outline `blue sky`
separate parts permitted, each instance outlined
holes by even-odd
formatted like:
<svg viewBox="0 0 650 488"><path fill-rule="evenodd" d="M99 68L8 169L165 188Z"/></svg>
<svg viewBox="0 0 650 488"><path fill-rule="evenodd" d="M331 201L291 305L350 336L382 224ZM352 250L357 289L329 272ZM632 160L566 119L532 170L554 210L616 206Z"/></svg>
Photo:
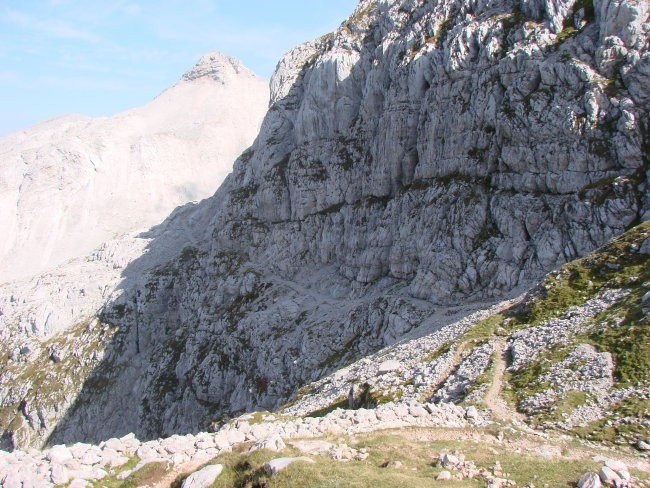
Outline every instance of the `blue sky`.
<svg viewBox="0 0 650 488"><path fill-rule="evenodd" d="M206 52L216 50L239 58L252 70L265 77L270 77L280 56L294 45L326 33L339 25L355 8L358 0L118 0L0 0L0 136L64 113L80 113L93 116L109 115L144 104L173 83Z"/></svg>

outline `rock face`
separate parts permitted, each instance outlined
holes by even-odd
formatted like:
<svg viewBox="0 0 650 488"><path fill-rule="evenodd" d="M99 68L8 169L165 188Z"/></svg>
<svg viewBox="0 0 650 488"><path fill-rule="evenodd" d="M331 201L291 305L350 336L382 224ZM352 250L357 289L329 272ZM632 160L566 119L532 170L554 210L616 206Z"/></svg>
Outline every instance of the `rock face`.
<svg viewBox="0 0 650 488"><path fill-rule="evenodd" d="M145 230L161 221L177 206L210 196L229 172L236 157L253 142L268 106L267 82L246 69L238 60L214 52L205 56L175 84L147 105L109 118L92 119L79 116L68 116L55 119L0 139L0 222L4 235L0 248L0 283L41 273L74 258L87 255L101 244L123 234Z"/></svg>
<svg viewBox="0 0 650 488"><path fill-rule="evenodd" d="M281 60L271 83L271 106L255 144L237 160L232 173L212 199L169 218L167 228L190 228L197 238L191 247L174 240L174 233L161 233L149 243L149 253L125 268L123 284L103 310L99 322L111 334L73 406L63 414L50 440L60 442L103 439L133 431L142 438L203 429L210 421L245 410L277 407L302 386L349 361L409 335L418 335L445 324L444 308L504 295L540 277L544 272L597 247L648 215L648 122L650 70L647 3L640 1L517 1L362 1L353 15L332 34L294 49ZM178 256L169 262L159 259L175 248Z"/></svg>
<svg viewBox="0 0 650 488"><path fill-rule="evenodd" d="M170 255L158 248L157 260L172 259L182 246L193 243L194 236L185 219L178 219L178 227L158 225L176 206L211 195L232 168L233 159L252 143L268 106L269 90L266 82L245 68L239 61L214 52L203 57L182 79L146 106L108 118L63 117L0 139L0 223L6 234L0 245L0 368L0 423L4 428L16 418L15 401L27 405L15 427L24 422L43 435L54 427L55 420L73 400L86 375L101 358L103 328L92 331L93 319L121 281L125 265L147 252L146 246L154 237L163 233L176 236L167 242ZM37 392L41 376L51 376L50 388ZM175 215L186 214L193 204L176 210ZM21 280L3 282L21 275Z"/></svg>

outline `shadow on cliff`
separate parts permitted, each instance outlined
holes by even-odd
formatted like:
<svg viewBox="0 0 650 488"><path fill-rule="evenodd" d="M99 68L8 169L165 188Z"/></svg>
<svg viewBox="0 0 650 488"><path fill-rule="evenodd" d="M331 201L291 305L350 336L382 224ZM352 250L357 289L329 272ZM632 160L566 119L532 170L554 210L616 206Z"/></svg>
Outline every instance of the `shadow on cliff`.
<svg viewBox="0 0 650 488"><path fill-rule="evenodd" d="M186 328L174 310L178 303L164 303L158 311L158 330L145 330L140 326L145 322L151 326L151 318L142 315L143 303L152 295L151 282L171 272L170 282L166 283L170 289L182 281L176 270L184 265L184 258L200 249L209 252L218 240L220 230L215 219L227 215L228 194L238 185L233 180L239 167L248 163L249 152L258 145L268 143L259 136L252 147L237 160L233 170L213 196L203 201L178 207L162 222L138 237L150 240L144 254L128 264L122 274L120 283L97 315L102 324L107 324L116 330L114 337L105 347L102 360L85 380L75 401L55 427L47 440L48 445L61 443L88 442L96 443L108 438L122 436L132 432L142 441L175 434L188 434L198 429L168 430L159 419L146 419L147 414L156 417L170 412L156 412L154 405L149 405L150 399L139 397L140 390L152 374L149 361L153 353L161 348L179 328ZM262 125L262 135L265 126L275 122L273 111L298 109L286 107L301 101L304 79L315 67L308 61L287 94L273 104ZM121 406L124 412L106 412L104 402ZM122 400L116 402L114 395L122 395ZM203 422L202 430L210 426ZM162 375L173 376L172 371Z"/></svg>
<svg viewBox="0 0 650 488"><path fill-rule="evenodd" d="M188 333L193 333L182 320L179 309L185 305L179 302L175 288L186 286L186 273L199 273L205 281L212 279L208 257L218 253L222 244L220 233L235 220L245 226L251 222L251 214L245 208L238 215L231 206L233 197L253 198L242 190L253 192L246 168L252 153L250 149L237 160L233 171L213 197L202 202L179 207L163 222L141 236L151 240L145 254L128 265L113 299L99 313L102 322L113 325L117 331L112 341L107 345L103 359L85 381L75 402L58 424L47 443L97 442L110 437L117 437L133 432L142 440L177 434L185 434L208 428L209 418L192 419L192 427L176 428L174 417L193 410L187 404L173 406L163 411L157 410L151 399L141 395L144 388L156 382L161 398L171 399L178 395L177 365L181 362ZM287 94L272 106L264 121L261 132L251 149L274 148L266 152L273 157L291 152L295 149L293 124L303 102L304 81L333 68L323 63L314 65L308 61ZM411 158L416 149L417 123L414 134L409 134L402 140L406 163L396 162L410 167L400 168L401 182L387 194L365 196L389 198L403 187L413 184L413 168L420 162ZM338 85L341 93L351 89L364 89L359 83L367 74L358 61L351 69L350 75ZM202 412L214 410L216 416L229 401L213 398L201 405ZM264 350L240 352L246 356L232 368L245 368L253 363L252 356L269 354ZM496 164L497 156L486 149L483 164L488 179ZM358 358L339 350L338 359L332 363L326 373ZM263 408L288 400L291 393L310 381L295 385L284 397L265 404L262 400L255 406ZM257 161L256 171L276 171L277 165L269 169L264 161ZM370 51L378 47L369 36L365 41L364 50ZM440 56L433 50L417 59L416 63L428 63L427 56ZM429 85L424 78L417 89L424 95ZM145 306L149 297L155 297L156 309ZM231 307L235 314L246 311L243 304ZM289 185L283 172L281 182L287 195ZM490 143L497 143L493 125L492 132L488 132ZM364 102L362 93L356 111L358 117ZM178 398L179 402L199 402L194 398ZM391 128L397 131L409 132L410 127ZM442 181L450 175L436 175ZM485 179L480 179L476 185L485 185ZM459 107L470 101L459 100ZM159 358L162 363L154 364L154 358ZM454 73L446 73L451 80Z"/></svg>

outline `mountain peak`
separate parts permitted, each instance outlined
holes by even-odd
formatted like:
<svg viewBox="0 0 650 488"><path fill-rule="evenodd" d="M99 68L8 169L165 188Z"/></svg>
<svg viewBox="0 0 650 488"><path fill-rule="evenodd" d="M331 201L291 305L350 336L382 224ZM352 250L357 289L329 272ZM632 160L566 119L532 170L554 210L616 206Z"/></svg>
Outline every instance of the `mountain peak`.
<svg viewBox="0 0 650 488"><path fill-rule="evenodd" d="M224 55L225 54L215 51L203 55L195 65L182 76L182 80L187 81L193 81L202 78L210 78L216 81L223 83L228 75L238 74L242 71L243 65L238 59Z"/></svg>

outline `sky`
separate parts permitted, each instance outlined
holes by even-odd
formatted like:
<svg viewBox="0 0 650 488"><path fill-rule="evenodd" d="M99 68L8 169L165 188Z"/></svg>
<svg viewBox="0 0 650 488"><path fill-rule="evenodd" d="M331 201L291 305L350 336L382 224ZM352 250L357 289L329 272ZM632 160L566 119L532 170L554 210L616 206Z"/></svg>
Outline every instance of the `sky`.
<svg viewBox="0 0 650 488"><path fill-rule="evenodd" d="M215 50L238 58L257 74L269 78L281 56L293 46L331 31L353 12L358 0L136 0L0 0L0 136L63 114L76 113L92 116L110 115L145 104L173 83L205 53Z"/></svg>

